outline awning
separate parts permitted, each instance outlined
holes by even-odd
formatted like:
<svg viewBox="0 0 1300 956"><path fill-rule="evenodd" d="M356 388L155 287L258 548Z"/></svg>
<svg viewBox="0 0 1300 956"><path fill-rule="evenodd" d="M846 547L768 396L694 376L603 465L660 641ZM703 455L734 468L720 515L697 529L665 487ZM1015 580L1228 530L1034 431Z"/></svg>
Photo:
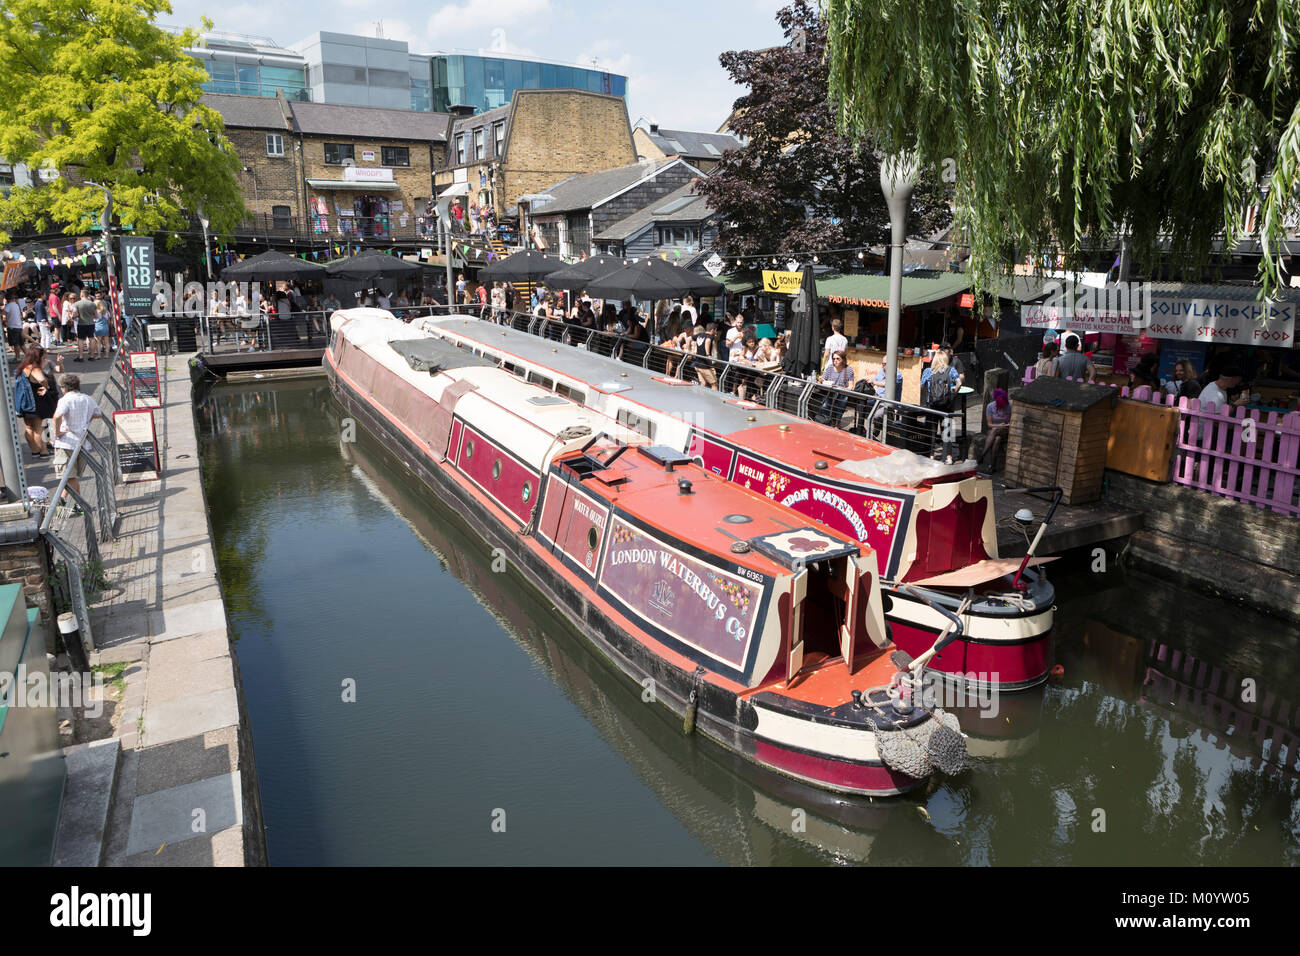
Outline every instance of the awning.
<svg viewBox="0 0 1300 956"><path fill-rule="evenodd" d="M346 190L358 192L368 192L376 190L397 190L401 187L396 183L380 181L374 182L361 182L333 180L307 179L307 183L314 188L328 190Z"/></svg>
<svg viewBox="0 0 1300 956"><path fill-rule="evenodd" d="M886 275L834 274L816 278L817 297L833 303L866 308L888 309L889 305L889 293L890 277ZM913 307L945 299L969 290L970 278L963 274L946 274L932 278L902 277L902 307Z"/></svg>
<svg viewBox="0 0 1300 956"><path fill-rule="evenodd" d="M719 282L723 283L727 294L740 294L760 289L760 284L752 279L746 279L732 275L721 275L716 277Z"/></svg>
<svg viewBox="0 0 1300 956"><path fill-rule="evenodd" d="M444 190L437 194L437 198L452 198L469 195L470 190L469 183L453 183Z"/></svg>

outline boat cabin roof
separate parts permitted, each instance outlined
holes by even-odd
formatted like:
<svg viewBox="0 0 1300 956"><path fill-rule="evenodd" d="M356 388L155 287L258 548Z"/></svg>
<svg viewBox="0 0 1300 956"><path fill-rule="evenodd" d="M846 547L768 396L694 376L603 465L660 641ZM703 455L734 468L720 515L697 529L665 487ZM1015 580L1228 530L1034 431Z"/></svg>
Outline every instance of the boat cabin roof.
<svg viewBox="0 0 1300 956"><path fill-rule="evenodd" d="M469 318L438 318L420 323L453 333L478 344L490 354L509 355L576 380L592 388L644 406L664 416L688 421L698 428L724 436L742 447L817 475L823 472L815 466L819 460L829 463L824 475L843 481L911 489L926 481L959 480L970 473L961 463L948 467L906 450L898 449L831 427L792 416L752 402L744 402L698 385L676 384L647 369L513 329Z"/></svg>
<svg viewBox="0 0 1300 956"><path fill-rule="evenodd" d="M670 472L653 446L629 446L606 467L590 470L584 466L587 455L578 450L557 457L557 465L580 475L584 488L609 500L623 511L673 537L748 568L769 575L786 575L809 561L870 551L869 547L823 527L813 527L800 516L762 496L719 477L694 464L674 464ZM617 449L615 443L601 440L589 451L595 458L606 462ZM737 542L746 542L747 549L732 551ZM689 482L689 493L683 493L682 481Z"/></svg>
<svg viewBox="0 0 1300 956"><path fill-rule="evenodd" d="M490 353L512 354L525 361L586 384L590 387L648 407L656 411L668 408L674 409L673 417L685 418L710 431L726 434L758 424L798 424L800 419L752 402L719 399L719 392L691 384L674 384L655 372L578 348L476 319L441 318L424 320L422 325L461 335L478 343Z"/></svg>

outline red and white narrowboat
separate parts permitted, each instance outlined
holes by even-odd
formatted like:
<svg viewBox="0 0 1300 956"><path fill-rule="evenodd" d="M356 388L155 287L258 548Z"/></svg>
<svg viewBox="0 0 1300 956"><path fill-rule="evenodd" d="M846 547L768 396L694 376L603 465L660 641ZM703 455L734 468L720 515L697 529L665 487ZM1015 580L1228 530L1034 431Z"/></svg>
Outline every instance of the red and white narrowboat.
<svg viewBox="0 0 1300 956"><path fill-rule="evenodd" d="M948 466L900 449L529 333L473 319L450 317L419 320L415 325L501 363L507 370L605 415L656 443L682 450L708 471L755 491L874 551L884 591L885 614L895 645L915 656L927 650L948 623L944 611L960 613L964 633L931 662L930 671L960 685L1011 691L1042 684L1051 669L1055 591L1036 558L1012 586L1019 559L999 559L991 481L978 477L968 462Z"/></svg>
<svg viewBox="0 0 1300 956"><path fill-rule="evenodd" d="M830 790L883 797L908 791L936 769L958 773L965 759L965 744L954 717L924 703L924 660L909 663L888 643L875 556L869 546L824 527L811 527L792 511L702 468L679 450L648 442L643 435L581 404L497 367L497 362L415 329L376 309L335 312L324 364L335 395L347 411L388 444L409 469L460 512L491 545L502 548L522 572L615 666L639 683L637 691L683 715L684 725L763 766Z"/></svg>

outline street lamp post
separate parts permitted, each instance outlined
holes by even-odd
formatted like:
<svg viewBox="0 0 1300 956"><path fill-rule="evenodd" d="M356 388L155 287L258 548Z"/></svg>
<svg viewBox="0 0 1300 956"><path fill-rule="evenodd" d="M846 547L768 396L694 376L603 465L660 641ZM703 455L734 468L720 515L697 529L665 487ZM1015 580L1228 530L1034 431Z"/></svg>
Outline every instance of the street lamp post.
<svg viewBox="0 0 1300 956"><path fill-rule="evenodd" d="M209 285L212 281L212 271L208 229L210 224L210 221L201 208L198 211L198 218L202 229L204 246L206 274Z"/></svg>
<svg viewBox="0 0 1300 956"><path fill-rule="evenodd" d="M101 216L101 234L106 256L108 277L107 284L110 294L110 306L116 328L114 329L120 349L123 340L123 324L121 320L122 307L116 281L117 269L111 232L112 207L113 203L111 192L107 186L99 183L87 181L87 185L96 186L104 192L105 204Z"/></svg>
<svg viewBox="0 0 1300 956"><path fill-rule="evenodd" d="M887 330L885 370L886 394L892 398L896 398L897 362L901 315L903 250L905 239L907 208L916 182L917 168L915 157L904 153L882 158L880 175L881 187L888 206L891 220L890 293Z"/></svg>

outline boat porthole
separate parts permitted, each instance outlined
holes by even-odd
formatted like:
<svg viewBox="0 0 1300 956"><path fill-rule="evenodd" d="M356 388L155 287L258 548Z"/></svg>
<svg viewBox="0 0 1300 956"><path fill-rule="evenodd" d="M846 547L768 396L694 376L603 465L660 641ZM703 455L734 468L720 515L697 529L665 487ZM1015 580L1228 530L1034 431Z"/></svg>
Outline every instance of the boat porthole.
<svg viewBox="0 0 1300 956"><path fill-rule="evenodd" d="M531 497L532 492L531 483L529 482L525 482L522 487L522 501L527 503Z"/></svg>
<svg viewBox="0 0 1300 956"><path fill-rule="evenodd" d="M501 462L499 459L493 463L492 476L494 480L499 480L501 473Z"/></svg>
<svg viewBox="0 0 1300 956"><path fill-rule="evenodd" d="M893 605L893 601L890 595L886 594L882 594L882 604L884 613L889 613L892 609Z"/></svg>
<svg viewBox="0 0 1300 956"><path fill-rule="evenodd" d="M467 442L466 451L466 458L469 459L473 457L474 451L474 442L472 439Z"/></svg>
<svg viewBox="0 0 1300 956"><path fill-rule="evenodd" d="M599 538L597 530L593 525L589 530L587 536L588 551L595 551L599 542Z"/></svg>

